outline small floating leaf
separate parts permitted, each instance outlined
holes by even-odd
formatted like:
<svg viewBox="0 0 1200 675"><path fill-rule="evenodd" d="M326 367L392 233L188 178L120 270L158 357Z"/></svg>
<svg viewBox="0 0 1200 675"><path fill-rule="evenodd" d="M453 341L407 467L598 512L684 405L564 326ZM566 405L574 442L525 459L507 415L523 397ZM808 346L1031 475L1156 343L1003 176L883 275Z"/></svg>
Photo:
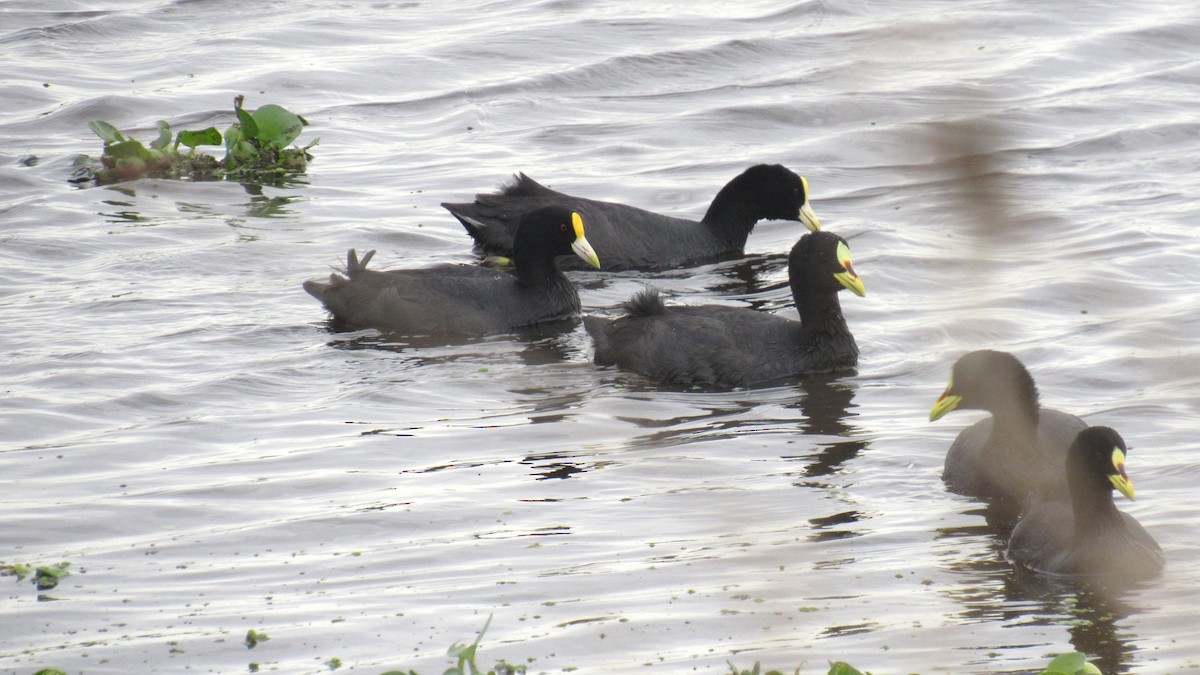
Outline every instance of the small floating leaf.
<svg viewBox="0 0 1200 675"><path fill-rule="evenodd" d="M261 642L269 641L270 637L266 633L253 630L255 629L250 629L245 638L245 643L248 648L252 649Z"/></svg>
<svg viewBox="0 0 1200 675"><path fill-rule="evenodd" d="M303 118L275 104L267 104L257 109L252 115L258 131L251 135L263 143L272 146L277 149L283 149L292 143L300 134L303 128L307 123Z"/></svg>
<svg viewBox="0 0 1200 675"><path fill-rule="evenodd" d="M830 662L830 668L827 675L863 675L863 673L847 663L838 661L840 662Z"/></svg>
<svg viewBox="0 0 1200 675"><path fill-rule="evenodd" d="M100 120L93 120L88 123L88 127L95 133L102 138L106 145L120 142L126 139L114 126L107 122Z"/></svg>
<svg viewBox="0 0 1200 675"><path fill-rule="evenodd" d="M222 145L223 141L221 134L215 127L209 127L199 131L184 130L179 132L178 138L180 144L193 149L201 145Z"/></svg>
<svg viewBox="0 0 1200 675"><path fill-rule="evenodd" d="M159 135L157 139L151 142L151 147L157 150L161 150L167 147L171 142L173 137L169 123L161 119L157 124Z"/></svg>
<svg viewBox="0 0 1200 675"><path fill-rule="evenodd" d="M258 127L256 122L252 115L239 105L235 110L244 135L249 138L258 138Z"/></svg>

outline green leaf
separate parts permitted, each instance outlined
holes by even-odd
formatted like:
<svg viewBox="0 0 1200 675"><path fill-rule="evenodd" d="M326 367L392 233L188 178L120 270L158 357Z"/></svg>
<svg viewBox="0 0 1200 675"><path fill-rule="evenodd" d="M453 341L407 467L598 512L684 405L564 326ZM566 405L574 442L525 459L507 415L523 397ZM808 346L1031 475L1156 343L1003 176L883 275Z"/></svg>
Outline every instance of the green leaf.
<svg viewBox="0 0 1200 675"><path fill-rule="evenodd" d="M830 662L830 668L827 675L863 675L863 673L847 663L838 661L840 662Z"/></svg>
<svg viewBox="0 0 1200 675"><path fill-rule="evenodd" d="M151 147L158 150L164 149L174 139L169 125L165 120L161 120L156 123L160 134L157 139L151 143Z"/></svg>
<svg viewBox="0 0 1200 675"><path fill-rule="evenodd" d="M34 580L36 587L40 590L50 590L56 588L62 578L67 576L71 573L66 569L70 563L63 562L55 565L37 567L35 571Z"/></svg>
<svg viewBox="0 0 1200 675"><path fill-rule="evenodd" d="M28 564L18 564L10 564L0 565L0 576L16 576L18 581L21 581L32 572L33 568Z"/></svg>
<svg viewBox="0 0 1200 675"><path fill-rule="evenodd" d="M93 120L88 123L88 127L102 139L106 145L120 142L126 139L114 126L107 122L100 120Z"/></svg>
<svg viewBox="0 0 1200 675"><path fill-rule="evenodd" d="M136 158L144 160L150 159L150 152L137 140L130 139L106 146L105 154L115 159L130 158Z"/></svg>
<svg viewBox="0 0 1200 675"><path fill-rule="evenodd" d="M256 139L277 149L283 149L298 137L307 122L301 117L275 104L267 104L257 109L252 115L257 128L257 133L251 135Z"/></svg>
<svg viewBox="0 0 1200 675"><path fill-rule="evenodd" d="M255 629L250 629L247 634L244 641L245 644L248 648L252 649L260 643L270 640L270 638L266 633L253 630Z"/></svg>
<svg viewBox="0 0 1200 675"><path fill-rule="evenodd" d="M252 138L257 139L259 134L257 124L251 114L241 107L236 107L236 113L244 135L248 138Z"/></svg>
<svg viewBox="0 0 1200 675"><path fill-rule="evenodd" d="M237 125L232 125L225 133L225 144L227 151L231 153L238 144L244 140L244 136L241 127Z"/></svg>
<svg viewBox="0 0 1200 675"><path fill-rule="evenodd" d="M1047 671L1054 671L1073 675L1087 665L1086 656L1079 652L1068 652L1060 655L1054 658L1046 668Z"/></svg>
<svg viewBox="0 0 1200 675"><path fill-rule="evenodd" d="M221 145L223 141L221 134L215 127L209 127L199 131L185 130L179 132L178 138L178 142L194 150L197 146L204 145Z"/></svg>

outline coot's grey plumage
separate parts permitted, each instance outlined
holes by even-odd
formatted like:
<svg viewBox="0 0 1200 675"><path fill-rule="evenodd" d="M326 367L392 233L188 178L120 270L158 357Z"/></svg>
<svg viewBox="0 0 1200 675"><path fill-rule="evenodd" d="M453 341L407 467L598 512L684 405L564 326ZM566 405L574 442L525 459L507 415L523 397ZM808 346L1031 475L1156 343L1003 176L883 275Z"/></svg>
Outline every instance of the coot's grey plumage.
<svg viewBox="0 0 1200 675"><path fill-rule="evenodd" d="M1033 493L1041 489L1065 490L1065 455L1078 432L1088 425L1074 415L1039 407L1036 385L1025 366L1009 352L980 350L963 355L953 366L949 383L931 410L929 420L933 421L956 409L988 410L993 417L977 422L960 433L947 453L942 477L951 491L988 500L995 507L994 512L1000 521L1014 520Z"/></svg>

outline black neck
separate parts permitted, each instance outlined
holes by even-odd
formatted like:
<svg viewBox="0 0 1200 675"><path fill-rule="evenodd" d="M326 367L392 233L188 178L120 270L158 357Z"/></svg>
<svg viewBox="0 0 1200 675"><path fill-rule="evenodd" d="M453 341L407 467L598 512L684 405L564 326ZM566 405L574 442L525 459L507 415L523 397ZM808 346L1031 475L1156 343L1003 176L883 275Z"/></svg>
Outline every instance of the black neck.
<svg viewBox="0 0 1200 675"><path fill-rule="evenodd" d="M761 219L761 213L751 204L727 196L728 185L714 199L701 222L707 226L719 237L733 247L742 248L755 224Z"/></svg>
<svg viewBox="0 0 1200 675"><path fill-rule="evenodd" d="M1111 488L1107 486L1088 485L1084 490L1072 482L1071 495L1076 541L1103 538L1105 534L1121 526L1122 517L1114 502Z"/></svg>
<svg viewBox="0 0 1200 675"><path fill-rule="evenodd" d="M852 351L854 356L858 354L857 346L842 313L837 291L808 293L805 298L793 292L796 308L800 316L803 336L803 343L823 352L839 352Z"/></svg>
<svg viewBox="0 0 1200 675"><path fill-rule="evenodd" d="M558 268L553 257L548 257L544 255L528 255L524 256L514 251L513 261L519 285L533 287L549 286L559 279L565 280L565 277Z"/></svg>

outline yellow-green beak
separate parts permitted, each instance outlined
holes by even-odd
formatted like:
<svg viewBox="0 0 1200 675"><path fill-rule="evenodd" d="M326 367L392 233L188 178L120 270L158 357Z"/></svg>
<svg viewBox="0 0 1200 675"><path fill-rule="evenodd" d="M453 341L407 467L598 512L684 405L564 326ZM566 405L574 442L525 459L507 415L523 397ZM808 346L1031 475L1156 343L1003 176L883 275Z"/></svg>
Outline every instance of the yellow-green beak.
<svg viewBox="0 0 1200 675"><path fill-rule="evenodd" d="M950 387L947 387L946 391L942 394L936 402L931 410L929 418L931 422L939 419L948 413L956 409L961 401L961 396L950 394Z"/></svg>
<svg viewBox="0 0 1200 675"><path fill-rule="evenodd" d="M1113 486L1123 495L1131 500L1135 500L1135 489L1125 470L1125 454L1118 448L1114 448L1112 455L1112 461L1116 474L1109 474L1109 479Z"/></svg>
<svg viewBox="0 0 1200 675"><path fill-rule="evenodd" d="M848 247L844 242L839 242L837 249L838 260L842 267L842 271L834 274L835 279L843 286L860 297L864 297L866 292L864 284L859 276L854 271Z"/></svg>
<svg viewBox="0 0 1200 675"><path fill-rule="evenodd" d="M820 229L820 221L809 203L806 201L800 208L798 215L801 222L806 226L809 231L816 231Z"/></svg>
<svg viewBox="0 0 1200 675"><path fill-rule="evenodd" d="M808 199L809 191L809 186L806 178L800 177L804 192L805 200L801 206L798 213L798 218L807 228L811 232L816 231L820 229L820 222L810 204Z"/></svg>
<svg viewBox="0 0 1200 675"><path fill-rule="evenodd" d="M570 246L576 255L595 268L600 270L601 266L597 255L586 238L582 218L578 213L572 212L572 224L575 235L575 239Z"/></svg>

